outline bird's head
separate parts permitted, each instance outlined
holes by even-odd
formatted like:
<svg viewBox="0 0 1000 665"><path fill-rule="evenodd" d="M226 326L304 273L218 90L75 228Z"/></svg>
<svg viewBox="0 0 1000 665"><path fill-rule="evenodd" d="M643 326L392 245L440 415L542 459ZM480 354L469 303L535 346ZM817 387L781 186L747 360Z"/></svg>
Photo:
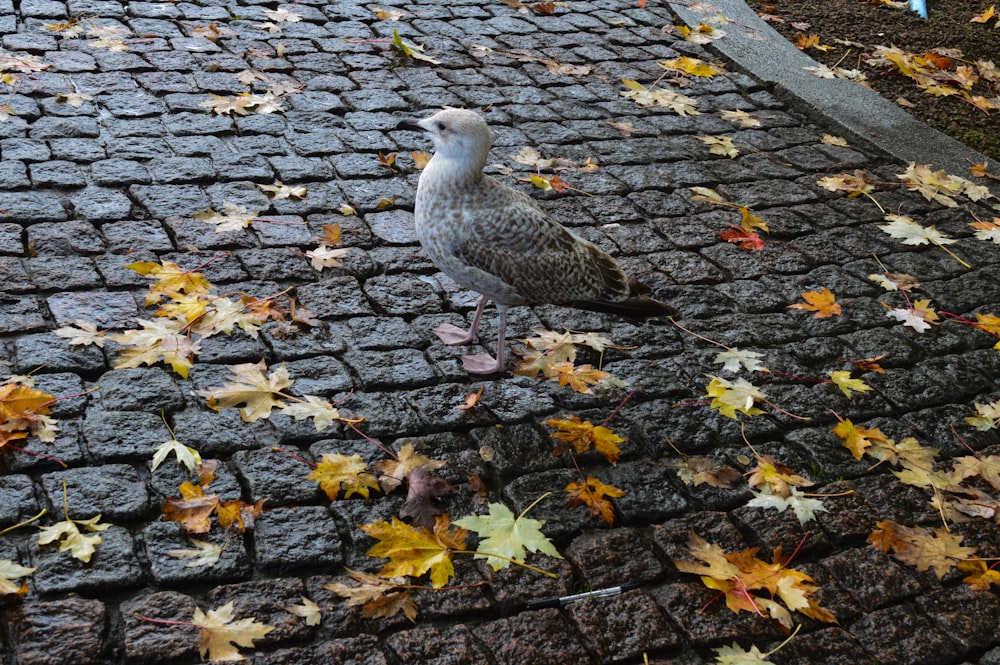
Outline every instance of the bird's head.
<svg viewBox="0 0 1000 665"><path fill-rule="evenodd" d="M466 109L446 108L431 116L420 120L402 120L395 129L422 131L431 136L435 146L435 155L444 160L467 162L469 167L480 171L486 163L491 145L491 137L487 124L478 113Z"/></svg>

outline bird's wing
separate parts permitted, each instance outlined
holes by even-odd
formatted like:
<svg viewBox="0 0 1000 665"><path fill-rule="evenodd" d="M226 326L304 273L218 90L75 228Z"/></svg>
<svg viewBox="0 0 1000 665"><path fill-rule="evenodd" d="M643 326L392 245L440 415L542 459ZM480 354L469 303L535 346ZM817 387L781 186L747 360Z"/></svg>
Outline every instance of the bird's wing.
<svg viewBox="0 0 1000 665"><path fill-rule="evenodd" d="M548 217L531 198L498 184L504 190L476 210L475 216L465 220L465 239L456 249L457 256L464 262L496 277L512 287L530 303L555 303L582 300L621 300L629 295L628 280L612 257L592 243L577 236Z"/></svg>

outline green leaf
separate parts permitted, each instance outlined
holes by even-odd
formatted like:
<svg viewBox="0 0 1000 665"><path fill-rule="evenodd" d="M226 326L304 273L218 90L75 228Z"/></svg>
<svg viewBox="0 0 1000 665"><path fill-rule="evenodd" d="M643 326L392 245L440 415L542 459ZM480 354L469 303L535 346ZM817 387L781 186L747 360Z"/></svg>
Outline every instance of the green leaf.
<svg viewBox="0 0 1000 665"><path fill-rule="evenodd" d="M468 516L452 523L475 532L481 537L478 549L482 554L476 554L474 558L485 558L494 571L508 567L510 562L490 555L495 554L503 556L518 562L523 562L527 552L540 552L556 558L562 558L550 540L542 534L541 529L545 521L525 517L523 513L516 518L511 510L501 503L490 503L488 516Z"/></svg>

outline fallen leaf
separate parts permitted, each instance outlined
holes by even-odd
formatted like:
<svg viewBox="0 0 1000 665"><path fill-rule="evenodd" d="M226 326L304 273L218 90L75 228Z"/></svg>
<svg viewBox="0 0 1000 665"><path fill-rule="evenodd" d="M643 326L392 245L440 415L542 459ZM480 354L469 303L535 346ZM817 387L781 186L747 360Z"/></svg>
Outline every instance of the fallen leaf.
<svg viewBox="0 0 1000 665"><path fill-rule="evenodd" d="M322 456L321 460L316 466L305 478L316 481L331 500L336 500L342 489L346 500L356 493L367 499L371 490L379 490L380 486L377 477L368 470L368 465L358 453L349 456L338 453L328 454Z"/></svg>
<svg viewBox="0 0 1000 665"><path fill-rule="evenodd" d="M196 213L192 217L216 226L215 233L222 233L230 231L237 231L249 227L252 222L257 219L259 211L248 211L246 207L229 201L224 201L222 205L222 214L210 208Z"/></svg>
<svg viewBox="0 0 1000 665"><path fill-rule="evenodd" d="M820 499L805 497L793 486L787 496L777 496L770 493L766 488L760 492L752 492L754 498L747 503L747 507L768 508L782 512L791 508L801 525L815 519L815 513L828 511Z"/></svg>
<svg viewBox="0 0 1000 665"><path fill-rule="evenodd" d="M841 306L835 302L835 296L830 290L825 287L821 287L820 291L808 291L800 294L806 302L788 305L787 308L808 310L814 312L814 318L819 319L841 314Z"/></svg>
<svg viewBox="0 0 1000 665"><path fill-rule="evenodd" d="M555 558L562 558L551 541L542 534L541 529L545 521L525 517L525 512L515 518L512 511L502 503L489 503L488 507L489 515L471 515L455 521L456 525L475 532L481 537L475 558L484 559L495 570L506 569L510 564L510 560L523 563L527 552L539 552ZM502 556L506 559L490 556L494 554Z"/></svg>
<svg viewBox="0 0 1000 665"><path fill-rule="evenodd" d="M484 386L480 386L479 391L470 391L468 392L464 401L461 405L456 406L457 409L462 410L469 410L475 407L478 403L484 391Z"/></svg>
<svg viewBox="0 0 1000 665"><path fill-rule="evenodd" d="M240 409L241 418L249 423L269 416L273 408L284 406L282 391L293 384L284 363L266 377L264 373L267 369L265 362L262 360L257 363L249 363L227 366L231 373L229 381L220 387L212 387L194 392L207 399L209 408L218 411L224 408L232 408L243 405Z"/></svg>
<svg viewBox="0 0 1000 665"><path fill-rule="evenodd" d="M887 553L891 552L893 557L905 564L914 566L918 571L922 572L932 568L938 579L943 578L955 565L959 561L967 559L975 554L977 548L960 545L964 537L953 533L942 527L931 530L921 527L907 527L887 520L876 523L877 528L869 535L868 542L881 551Z"/></svg>
<svg viewBox="0 0 1000 665"><path fill-rule="evenodd" d="M820 621L836 623L836 618L811 597L818 589L811 577L800 571L786 567L781 562L780 547L773 555L774 562L769 563L756 557L757 548L750 548L740 552L726 553L717 544L710 544L692 531L688 541L689 553L697 562L673 559L674 565L682 572L699 575L703 584L724 594L727 606L734 612L746 611L775 619L787 629L792 627L791 611L796 611Z"/></svg>
<svg viewBox="0 0 1000 665"><path fill-rule="evenodd" d="M973 558L972 560L960 561L956 562L956 567L963 572L969 574L962 580L973 589L987 591L995 584L1000 586L1000 570L988 565L989 562L978 558Z"/></svg>
<svg viewBox="0 0 1000 665"><path fill-rule="evenodd" d="M760 127L762 123L755 115L743 110L721 110L720 115L723 119L739 123L741 128L753 128Z"/></svg>
<svg viewBox="0 0 1000 665"><path fill-rule="evenodd" d="M741 227L731 224L729 229L719 232L720 237L730 243L735 244L741 249L756 251L761 251L764 247L764 242L761 236L756 232L748 231Z"/></svg>
<svg viewBox="0 0 1000 665"><path fill-rule="evenodd" d="M620 450L617 444L623 443L624 439L602 425L595 426L589 421L583 421L577 416L569 415L562 418L549 418L542 423L557 430L549 436L559 442L555 446L553 454L557 456L571 450L579 454L587 451L592 447L603 455L609 463L616 464L620 455Z"/></svg>
<svg viewBox="0 0 1000 665"><path fill-rule="evenodd" d="M868 447L875 443L887 444L889 440L878 428L870 429L853 424L851 420L845 419L831 430L843 440L843 446L849 450L855 458L860 460Z"/></svg>
<svg viewBox="0 0 1000 665"><path fill-rule="evenodd" d="M416 452L412 443L406 443L400 448L396 459L381 460L372 467L381 474L379 481L382 491L388 494L393 491L415 470L422 467L431 471L439 469L445 466L446 462L439 460L434 460L422 454Z"/></svg>
<svg viewBox="0 0 1000 665"><path fill-rule="evenodd" d="M433 530L423 527L414 527L394 517L391 522L379 521L359 527L367 534L379 542L366 552L367 556L390 558L379 574L386 577L407 576L418 577L429 571L432 587L443 587L455 573L451 557L452 552L466 550L467 531L456 522L453 527L447 515L438 515Z"/></svg>
<svg viewBox="0 0 1000 665"><path fill-rule="evenodd" d="M848 399L852 398L854 392L868 392L873 389L864 383L861 379L855 379L850 377L850 371L840 370L842 371L832 371L828 373L833 384L839 388Z"/></svg>
<svg viewBox="0 0 1000 665"><path fill-rule="evenodd" d="M210 567L215 565L219 560L225 547L208 542L191 538L190 541L194 548L189 548L169 550L166 552L168 556L184 560L190 560L184 566L184 568L196 568L206 566Z"/></svg>
<svg viewBox="0 0 1000 665"><path fill-rule="evenodd" d="M320 625L322 617L321 608L314 602L304 596L300 596L301 603L297 605L286 606L285 610L304 619L307 626L315 626Z"/></svg>
<svg viewBox="0 0 1000 665"><path fill-rule="evenodd" d="M98 546L102 543L102 537L97 533L107 530L112 525L100 523L101 514L99 514L87 520L73 520L68 518L63 521L49 526L39 527L38 542L39 546L59 542L59 552L69 551L73 557L85 563L89 563ZM84 532L92 532L91 535L84 535Z"/></svg>
<svg viewBox="0 0 1000 665"><path fill-rule="evenodd" d="M678 477L687 484L695 486L705 484L720 488L729 488L731 484L742 477L739 471L730 467L723 467L718 465L709 458L700 456L689 456L684 459L681 466L676 469Z"/></svg>
<svg viewBox="0 0 1000 665"><path fill-rule="evenodd" d="M792 496L792 491L797 487L806 487L811 486L815 483L794 473L790 468L779 462L769 455L765 455L758 458L758 464L747 475L747 483L752 488L760 488L775 496L782 497Z"/></svg>
<svg viewBox="0 0 1000 665"><path fill-rule="evenodd" d="M179 464L187 468L189 473L194 473L195 469L202 461L200 454L196 449L187 446L175 439L171 439L158 446L151 463L151 471L155 471L172 452L174 454Z"/></svg>
<svg viewBox="0 0 1000 665"><path fill-rule="evenodd" d="M362 617L367 619L390 618L401 612L411 621L416 621L417 609L410 596L410 590L404 585L397 582L344 567L348 576L358 583L358 586L350 586L337 582L324 585L325 588L342 597L347 598L347 607L362 605Z"/></svg>
<svg viewBox="0 0 1000 665"><path fill-rule="evenodd" d="M639 107L644 108L656 106L665 107L682 116L697 115L701 113L697 110L698 100L666 88L655 89L646 87L634 80L622 78L622 82L628 90L620 91L619 95L633 100Z"/></svg>
<svg viewBox="0 0 1000 665"><path fill-rule="evenodd" d="M320 271L326 268L335 267L339 267L343 265L342 261L350 252L352 248L332 248L321 244L316 249L307 251L303 254L310 259L310 263L315 270Z"/></svg>
<svg viewBox="0 0 1000 665"><path fill-rule="evenodd" d="M245 660L236 647L253 648L254 640L261 639L274 629L274 627L256 622L253 618L235 619L233 612L233 601L206 613L196 606L192 623L199 628L198 647L200 655L203 660L207 657L212 661L224 661Z"/></svg>
<svg viewBox="0 0 1000 665"><path fill-rule="evenodd" d="M697 58L686 56L681 56L676 58L657 61L657 64L667 70L699 77L709 78L726 72L724 67L711 64Z"/></svg>
<svg viewBox="0 0 1000 665"><path fill-rule="evenodd" d="M22 566L9 559L4 559L0 561L0 597L12 595L23 596L27 593L28 588L26 583L17 584L13 581L31 574L37 569Z"/></svg>
<svg viewBox="0 0 1000 665"><path fill-rule="evenodd" d="M287 185L279 181L275 181L273 185L258 184L257 186L272 200L282 200L291 198L302 199L307 195L307 188L304 186L297 186Z"/></svg>
<svg viewBox="0 0 1000 665"><path fill-rule="evenodd" d="M601 519L609 525L614 523L614 510L610 499L625 496L626 492L612 485L603 483L600 479L589 475L585 481L573 481L564 488L567 493L566 507L570 508L580 505L586 506L591 514Z"/></svg>
<svg viewBox="0 0 1000 665"><path fill-rule="evenodd" d="M406 57L410 57L414 59L424 61L433 64L440 64L440 61L425 55L423 47L412 44L405 41L399 36L398 29L393 29L392 45Z"/></svg>
<svg viewBox="0 0 1000 665"><path fill-rule="evenodd" d="M708 375L711 380L706 389L706 397L711 398L710 406L729 418L736 419L737 410L747 416L756 416L765 412L753 405L759 400L763 401L765 397L764 393L757 387L743 379L738 379L730 381L712 375Z"/></svg>
<svg viewBox="0 0 1000 665"><path fill-rule="evenodd" d="M760 360L764 355L751 351L746 351L733 347L717 354L714 359L715 363L723 364L723 369L734 373L739 371L741 367L751 372L765 369Z"/></svg>
<svg viewBox="0 0 1000 665"><path fill-rule="evenodd" d="M740 154L739 150L735 147L730 137L704 136L693 137L709 146L709 153L727 157L733 159Z"/></svg>

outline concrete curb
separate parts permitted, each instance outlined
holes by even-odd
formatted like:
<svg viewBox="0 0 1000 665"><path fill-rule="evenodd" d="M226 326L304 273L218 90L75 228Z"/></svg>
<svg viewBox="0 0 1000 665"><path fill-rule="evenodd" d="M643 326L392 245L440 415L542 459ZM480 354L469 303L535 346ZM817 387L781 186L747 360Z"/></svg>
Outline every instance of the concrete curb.
<svg viewBox="0 0 1000 665"><path fill-rule="evenodd" d="M764 21L741 0L712 0L710 5L667 1L671 8L688 26L696 26L712 16L722 14L730 21L722 28L727 35L707 46L734 62L737 67L771 86L774 94L818 124L847 137L854 142L903 162L928 163L951 174L966 177L971 163L987 162L991 171L1000 171L1000 164L950 137L926 125L871 89L844 79L821 79L803 68L820 64L796 48Z"/></svg>

